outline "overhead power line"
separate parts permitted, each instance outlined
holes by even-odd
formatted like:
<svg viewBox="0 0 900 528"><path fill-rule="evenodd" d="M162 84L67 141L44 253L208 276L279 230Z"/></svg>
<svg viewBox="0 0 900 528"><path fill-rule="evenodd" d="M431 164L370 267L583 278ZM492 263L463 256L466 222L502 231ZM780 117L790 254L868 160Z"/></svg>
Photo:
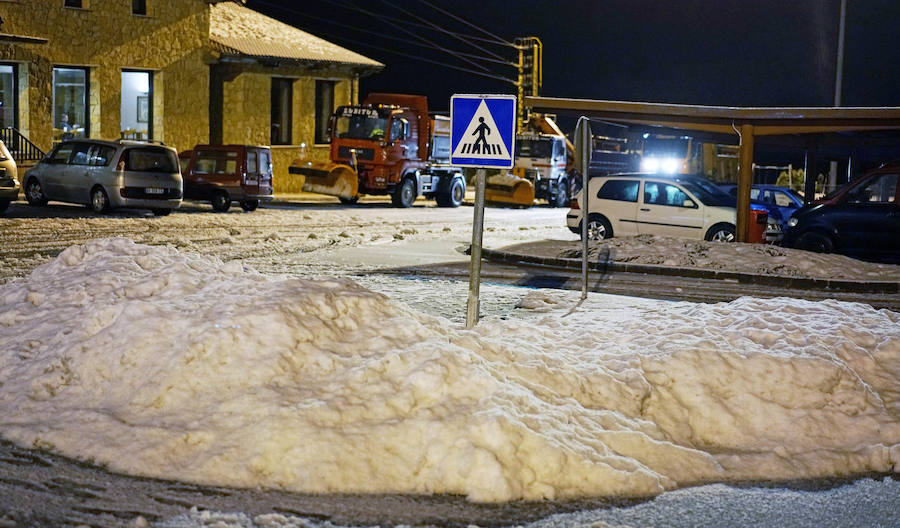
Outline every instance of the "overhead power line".
<svg viewBox="0 0 900 528"><path fill-rule="evenodd" d="M407 10L402 8L387 0L381 0L386 4L400 11L417 20L424 22L435 29L452 37L478 50L488 54L497 59L504 59L502 57L455 34L441 27L434 23L424 19Z"/></svg>
<svg viewBox="0 0 900 528"><path fill-rule="evenodd" d="M391 17L379 14L354 5L351 3L343 4L343 7L356 10L368 15L376 18L394 27L416 39L438 48L462 61L466 62L485 72L491 71L489 69L476 62L464 57L459 56L453 51L443 47L439 46L430 40L424 37L418 35L399 24Z"/></svg>
<svg viewBox="0 0 900 528"><path fill-rule="evenodd" d="M403 42L409 44L409 40L404 38L386 35L381 32L374 31L335 21L326 17L322 17L302 12L301 11L263 0L255 0L254 3L265 5L299 16L327 23L339 27L365 34L375 35L382 39ZM512 67L517 67L516 63L506 59L499 60L488 57L481 56L460 51L456 53L467 57ZM414 45L440 50L441 48L424 44L416 44ZM322 31L318 29L314 32L324 34ZM342 39L347 37L339 36ZM452 34L459 35L457 32ZM366 46L370 43L364 43Z"/></svg>
<svg viewBox="0 0 900 528"><path fill-rule="evenodd" d="M478 30L494 39L497 44L504 45L515 48L516 46L512 43L505 40L498 36L493 34L470 22L454 14L436 6L427 0L419 0L424 4L444 14L473 28Z"/></svg>

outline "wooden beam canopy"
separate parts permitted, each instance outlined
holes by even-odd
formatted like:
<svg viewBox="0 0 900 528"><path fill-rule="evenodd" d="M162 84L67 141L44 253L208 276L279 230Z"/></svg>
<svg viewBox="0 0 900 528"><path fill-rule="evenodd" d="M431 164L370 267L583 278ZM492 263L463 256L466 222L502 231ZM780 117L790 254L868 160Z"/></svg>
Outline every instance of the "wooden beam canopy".
<svg viewBox="0 0 900 528"><path fill-rule="evenodd" d="M580 116L640 126L654 126L713 134L723 134L739 137L740 150L738 180L737 239L742 242L748 241L750 191L752 183L753 147L756 136L807 135L849 132L900 130L900 107L731 107L619 101L538 97L525 97L522 105L534 112Z"/></svg>

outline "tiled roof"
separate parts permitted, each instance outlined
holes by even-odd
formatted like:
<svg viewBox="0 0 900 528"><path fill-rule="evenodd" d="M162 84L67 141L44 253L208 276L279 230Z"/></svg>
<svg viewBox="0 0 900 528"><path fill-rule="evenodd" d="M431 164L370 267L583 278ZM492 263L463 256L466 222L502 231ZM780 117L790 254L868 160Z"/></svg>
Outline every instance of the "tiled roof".
<svg viewBox="0 0 900 528"><path fill-rule="evenodd" d="M251 57L322 62L379 68L384 67L382 63L346 49L233 2L222 2L210 6L210 40L222 51Z"/></svg>

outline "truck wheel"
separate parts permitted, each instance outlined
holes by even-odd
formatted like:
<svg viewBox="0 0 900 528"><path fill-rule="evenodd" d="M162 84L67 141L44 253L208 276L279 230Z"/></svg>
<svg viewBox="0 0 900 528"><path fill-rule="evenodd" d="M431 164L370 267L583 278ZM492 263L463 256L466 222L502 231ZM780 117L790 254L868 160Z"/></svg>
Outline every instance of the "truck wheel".
<svg viewBox="0 0 900 528"><path fill-rule="evenodd" d="M557 183L556 197L552 205L555 207L566 207L569 205L568 184L565 180L559 180Z"/></svg>
<svg viewBox="0 0 900 528"><path fill-rule="evenodd" d="M465 185L461 178L453 178L450 182L446 191L436 195L437 204L441 207L459 207L462 203L465 193Z"/></svg>
<svg viewBox="0 0 900 528"><path fill-rule="evenodd" d="M259 200L245 200L240 203L241 208L245 211L250 212L254 211L258 208Z"/></svg>
<svg viewBox="0 0 900 528"><path fill-rule="evenodd" d="M392 202L395 207L408 208L412 206L415 200L417 195L415 187L415 183L412 178L404 178L401 183L396 189L392 197Z"/></svg>
<svg viewBox="0 0 900 528"><path fill-rule="evenodd" d="M212 207L214 211L219 212L227 212L231 205L231 201L230 197L227 192L223 191L218 191L212 196L211 203Z"/></svg>
<svg viewBox="0 0 900 528"><path fill-rule="evenodd" d="M343 197L339 197L339 200L342 204L347 205L352 205L356 204L359 200L359 195L348 198Z"/></svg>

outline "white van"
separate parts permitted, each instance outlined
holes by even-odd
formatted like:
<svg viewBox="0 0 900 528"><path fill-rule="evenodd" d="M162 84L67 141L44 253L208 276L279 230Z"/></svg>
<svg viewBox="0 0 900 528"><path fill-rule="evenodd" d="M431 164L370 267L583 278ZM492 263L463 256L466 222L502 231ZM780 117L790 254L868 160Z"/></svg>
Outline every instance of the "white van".
<svg viewBox="0 0 900 528"><path fill-rule="evenodd" d="M11 154L6 147L2 140L0 143L0 212L4 212L9 206L11 202L16 200L19 192L19 182L17 176L17 166Z"/></svg>
<svg viewBox="0 0 900 528"><path fill-rule="evenodd" d="M735 241L736 210L733 198L701 176L640 173L630 173L591 178L588 187L590 195L588 233L590 239L599 240L616 236L626 236L642 234L682 237L713 241ZM579 191L567 216L567 225L571 231L580 235L583 206L583 193Z"/></svg>

